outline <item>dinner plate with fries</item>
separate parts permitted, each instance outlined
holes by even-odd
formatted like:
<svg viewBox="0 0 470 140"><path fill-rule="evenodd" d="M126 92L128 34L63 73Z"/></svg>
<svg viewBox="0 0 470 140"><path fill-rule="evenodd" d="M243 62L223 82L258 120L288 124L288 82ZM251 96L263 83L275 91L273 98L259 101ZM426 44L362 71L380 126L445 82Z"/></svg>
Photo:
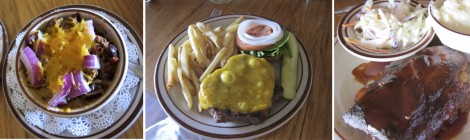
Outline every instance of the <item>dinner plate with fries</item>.
<svg viewBox="0 0 470 140"><path fill-rule="evenodd" d="M298 46L298 52L294 56L298 57L297 65L297 82L294 91L296 91L292 99L286 99L282 98L272 103L271 109L268 116L263 122L255 125L245 122L237 122L237 121L218 123L213 120L213 116L206 110L201 110L199 106L198 94L203 86L200 86L202 82L209 75L226 64L229 59L233 56L241 53L237 46L237 31L242 21L252 19L260 19L275 22L269 19L253 15L222 15L224 16L213 17L190 25L183 31L170 41L161 54L157 62L155 72L155 88L159 102L166 113L177 123L186 130L205 137L214 138L253 138L261 136L278 129L295 115L306 100L310 91L312 81L311 78L311 65L304 48L302 44L295 38L295 34L291 33L293 40ZM271 62L275 72L275 79L280 79L281 75L281 61Z"/></svg>

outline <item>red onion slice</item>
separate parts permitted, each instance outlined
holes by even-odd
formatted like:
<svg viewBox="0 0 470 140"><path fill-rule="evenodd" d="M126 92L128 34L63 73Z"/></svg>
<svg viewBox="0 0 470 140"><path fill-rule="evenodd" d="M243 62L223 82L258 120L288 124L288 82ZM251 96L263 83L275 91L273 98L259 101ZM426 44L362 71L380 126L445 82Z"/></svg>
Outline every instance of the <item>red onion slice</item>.
<svg viewBox="0 0 470 140"><path fill-rule="evenodd" d="M38 42L36 48L35 46L35 51L37 56L41 56L43 54L44 50L44 45L42 41L40 40L36 41Z"/></svg>
<svg viewBox="0 0 470 140"><path fill-rule="evenodd" d="M42 86L44 83L44 79L42 76L40 69L42 66L41 62L38 59L36 55L30 47L26 47L22 49L20 53L20 59L24 65L27 71L28 78L31 85L36 88Z"/></svg>
<svg viewBox="0 0 470 140"><path fill-rule="evenodd" d="M39 57L43 54L44 48L44 43L42 42L43 38L43 34L39 29L37 32L37 40L34 40L33 47L34 50L37 56Z"/></svg>
<svg viewBox="0 0 470 140"><path fill-rule="evenodd" d="M89 20L84 21L88 24L87 25L88 32L91 37L92 41L95 39L96 35L94 31L93 21L91 19Z"/></svg>
<svg viewBox="0 0 470 140"><path fill-rule="evenodd" d="M90 54L92 55L88 55L84 56L84 68L96 69L100 69L100 64L98 56L96 55Z"/></svg>
<svg viewBox="0 0 470 140"><path fill-rule="evenodd" d="M91 90L85 79L84 74L82 71L78 70L74 70L72 73L73 77L74 85L71 92L67 97L69 99L82 95L83 95L91 91Z"/></svg>
<svg viewBox="0 0 470 140"><path fill-rule="evenodd" d="M73 84L72 78L72 74L70 73L66 73L62 78L62 79L64 82L64 83L60 91L61 92L54 93L54 95L52 99L48 102L49 106L50 107L54 108L58 106L59 105L63 105L67 103L67 101L66 97L70 94L72 88L71 88Z"/></svg>

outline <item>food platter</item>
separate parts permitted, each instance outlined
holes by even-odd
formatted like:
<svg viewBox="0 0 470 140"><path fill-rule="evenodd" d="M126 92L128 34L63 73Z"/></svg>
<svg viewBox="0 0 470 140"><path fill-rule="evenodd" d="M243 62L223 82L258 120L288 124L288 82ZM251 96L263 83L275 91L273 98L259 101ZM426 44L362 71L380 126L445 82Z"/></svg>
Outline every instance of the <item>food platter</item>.
<svg viewBox="0 0 470 140"><path fill-rule="evenodd" d="M353 23L354 21L358 21L361 19L356 15L360 15L362 7L365 5L363 4L359 4L346 14L339 22L337 30L337 34L339 37L339 42L345 49L347 51L357 57L368 60L382 62L386 62L398 60L408 57L414 54L420 50L426 47L435 35L434 30L431 29L425 33L421 39L415 43L411 45L400 50L388 52L376 52L365 49L353 43L346 41L346 38L357 38L355 33L355 29L351 27L347 27L341 26L347 23ZM389 3L389 1L384 0L380 1L374 1L373 7L386 7ZM420 4L415 1L410 1L410 5L415 7ZM395 1L395 4L399 4L399 1Z"/></svg>
<svg viewBox="0 0 470 140"><path fill-rule="evenodd" d="M339 40L340 36L339 35L335 37L334 44L334 81L333 94L335 102L334 105L334 117L333 121L334 127L334 139L371 139L371 137L364 132L358 129L352 127L345 123L343 119L343 115L354 105L354 101L358 92L363 86L362 84L354 79L354 75L352 73L353 69L362 63L370 62L363 59L357 57L353 55L341 45ZM470 136L470 125L463 123L464 125L461 131L457 133L456 137L452 137L452 139L468 139ZM424 47L435 46L439 46L443 44L437 35L432 37L430 43ZM429 1L417 1L420 3L427 6L429 3ZM465 54L467 61L470 60L470 54Z"/></svg>
<svg viewBox="0 0 470 140"><path fill-rule="evenodd" d="M135 122L142 112L143 98L143 82L137 78L136 82L132 84L132 86L125 87L126 91L120 91L124 96L128 95L129 102L120 113L109 115L103 115L109 117L109 122L102 122L104 123L109 123L100 128L94 127L88 127L91 129L83 133L77 134L72 132L68 129L60 131L51 131L57 133L51 133L48 129L63 129L63 127L68 127L71 125L57 124L55 126L51 126L49 122L47 127L43 125L34 124L30 123L32 118L27 117L31 111L25 111L25 108L18 107L18 105L15 101L21 100L17 94L13 93L13 89L7 85L7 74L6 70L12 68L5 62L2 69L3 91L10 110L18 122L29 132L33 135L40 138L113 138L117 137L126 131ZM39 17L55 12L59 12L65 9L83 9L96 12L108 19L120 29L120 33L126 40L127 49L133 52L128 56L132 56L134 61L131 63L136 63L139 65L143 65L142 48L142 42L137 34L127 22L115 14L99 7L84 5L69 5L65 6L59 7L50 10L38 16ZM18 46L17 41L22 40L22 36L24 36L24 32L32 26L38 20L32 20L21 29L9 47L7 53L14 51L15 46ZM76 124L77 121L83 121L94 116L91 114L87 116L76 117L78 119L69 119L76 122L69 122ZM52 120L45 112L37 111L34 113L43 114L43 117L49 118L49 121ZM116 107L106 108L110 110L121 107ZM99 119L101 115L96 115L97 119ZM91 125L92 123L88 122L82 124L87 124ZM41 117L40 119L36 121L41 121Z"/></svg>
<svg viewBox="0 0 470 140"><path fill-rule="evenodd" d="M353 74L351 73L353 69L359 65L359 64L369 62L365 60L358 58L352 55L345 50L338 41L336 36L334 44L334 82L334 101L335 99L334 108L334 131L335 137L338 137L342 139L370 139L370 136L363 132L350 126L343 121L343 116L348 109L353 106L355 97L358 90L364 86L362 84L354 80ZM461 133L456 136L455 139L468 139L470 136L470 125L467 124L463 129ZM436 36L431 42L428 46L443 45ZM470 54L466 54L468 60L470 60Z"/></svg>
<svg viewBox="0 0 470 140"><path fill-rule="evenodd" d="M273 103L269 117L263 123L256 125L252 125L247 123L235 122L217 123L213 120L211 115L206 111L199 112L197 108L197 103L191 110L187 107L186 102L181 92L181 88L179 85L168 90L165 85L167 77L167 70L166 66L168 53L168 47L165 47L157 62L155 72L155 88L159 102L166 113L170 117L183 128L198 135L211 138L253 138L261 136L273 131L280 127L291 119L298 111L305 102L310 91L311 85L311 65L307 54L301 43L297 40L299 47L299 56L297 82L297 92L295 98L292 100L288 100L282 99ZM224 15L203 20L202 22L213 27L221 26L226 27L241 15ZM173 44L176 46L180 46L188 37L185 29L167 44ZM262 17L251 15L243 15L247 19L267 19ZM274 63L275 72L279 74L280 68L280 63ZM197 101L197 96L193 96L193 101Z"/></svg>

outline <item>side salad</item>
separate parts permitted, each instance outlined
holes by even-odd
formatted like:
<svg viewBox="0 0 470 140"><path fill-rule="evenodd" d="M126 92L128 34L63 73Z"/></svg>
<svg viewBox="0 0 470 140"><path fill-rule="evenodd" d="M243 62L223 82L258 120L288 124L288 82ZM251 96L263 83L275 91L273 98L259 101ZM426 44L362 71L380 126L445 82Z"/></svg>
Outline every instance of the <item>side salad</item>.
<svg viewBox="0 0 470 140"><path fill-rule="evenodd" d="M411 5L409 0L403 0L398 4L393 0L389 0L388 6L378 7L373 7L373 0L367 0L360 13L356 15L359 19L359 20L344 24L343 27L350 28L354 28L356 38L346 38L346 41L354 44L366 50L377 52L385 52L398 51L406 48L418 42L426 33L431 27L426 21L426 8L423 8L421 4L419 4L415 7Z"/></svg>

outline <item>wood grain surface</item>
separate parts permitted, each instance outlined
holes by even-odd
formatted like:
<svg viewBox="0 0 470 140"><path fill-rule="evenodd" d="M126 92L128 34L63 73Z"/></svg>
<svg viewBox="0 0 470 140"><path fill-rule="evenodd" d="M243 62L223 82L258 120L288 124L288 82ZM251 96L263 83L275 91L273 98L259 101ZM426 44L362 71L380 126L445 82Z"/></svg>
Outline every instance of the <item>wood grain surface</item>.
<svg viewBox="0 0 470 140"><path fill-rule="evenodd" d="M136 31L140 38L143 38L143 4L142 0L121 0L117 1L93 0L44 0L39 1L35 0L0 0L0 18L5 25L6 31L8 32L9 42L14 38L21 28L40 14L58 6L73 4L84 4L98 6L115 13L128 22ZM3 94L0 98L0 138L34 138L34 136L28 133L14 117L9 110ZM119 138L143 138L143 118L141 114L140 118Z"/></svg>
<svg viewBox="0 0 470 140"><path fill-rule="evenodd" d="M229 4L220 5L214 4L207 0L155 0L145 4L146 8L146 44L145 48L146 66L146 91L155 94L155 84L153 80L157 60L161 52L170 40L192 23L202 20L211 16L212 9L217 9L222 11L222 15L227 14L252 14L272 19L287 27L292 32L297 36L305 47L312 63L312 70L313 78L312 90L307 101L296 116L286 124L272 133L262 137L259 139L331 139L332 134L331 119L332 88L331 73L332 63L331 16L331 0L294 0L290 1L282 0L232 0Z"/></svg>

